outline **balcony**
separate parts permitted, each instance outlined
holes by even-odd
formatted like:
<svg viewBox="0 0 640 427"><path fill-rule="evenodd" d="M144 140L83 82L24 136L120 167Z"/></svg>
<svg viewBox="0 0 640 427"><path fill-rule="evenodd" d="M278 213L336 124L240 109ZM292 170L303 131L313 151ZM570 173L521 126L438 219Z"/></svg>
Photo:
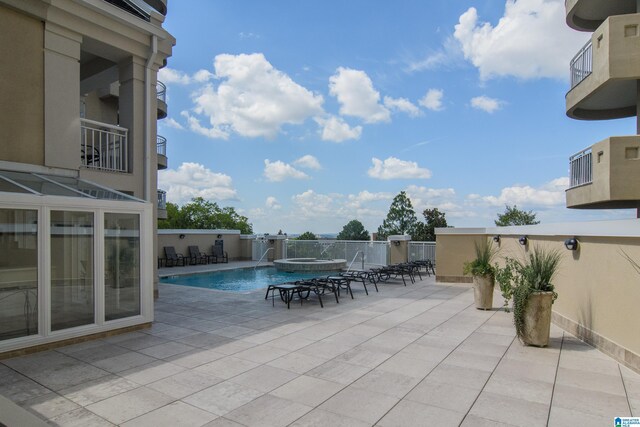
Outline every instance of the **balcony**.
<svg viewBox="0 0 640 427"><path fill-rule="evenodd" d="M143 1L152 7L160 13L166 16L167 12L167 0L145 0Z"/></svg>
<svg viewBox="0 0 640 427"><path fill-rule="evenodd" d="M629 136L625 137L612 137L600 142L570 158L570 187L566 193L567 207L583 209L607 209L636 208L640 207L640 136Z"/></svg>
<svg viewBox="0 0 640 427"><path fill-rule="evenodd" d="M165 137L158 135L157 138L157 164L158 170L162 170L167 169L168 165L168 160L166 154L166 148L167 140Z"/></svg>
<svg viewBox="0 0 640 427"><path fill-rule="evenodd" d="M167 216L166 201L166 191L158 189L157 192L157 213L158 219L167 219L168 215Z"/></svg>
<svg viewBox="0 0 640 427"><path fill-rule="evenodd" d="M166 102L166 87L163 82L158 81L156 86L157 94L157 119L162 119L167 117L168 108Z"/></svg>
<svg viewBox="0 0 640 427"><path fill-rule="evenodd" d="M579 31L584 31L593 32L610 16L636 13L637 9L636 0L617 0L613 1L591 0L565 0L566 16L566 21L568 26Z"/></svg>
<svg viewBox="0 0 640 427"><path fill-rule="evenodd" d="M80 149L81 161L81 165L87 168L115 172L121 172L125 173L129 172L129 164L128 129L113 125L86 119L80 119L81 123L81 145Z"/></svg>
<svg viewBox="0 0 640 427"><path fill-rule="evenodd" d="M607 19L594 33L591 39L576 55L570 63L571 81L571 89L566 96L566 109L568 117L585 120L604 120L636 116L637 98L636 80L640 78L640 13L631 15L613 16Z"/></svg>

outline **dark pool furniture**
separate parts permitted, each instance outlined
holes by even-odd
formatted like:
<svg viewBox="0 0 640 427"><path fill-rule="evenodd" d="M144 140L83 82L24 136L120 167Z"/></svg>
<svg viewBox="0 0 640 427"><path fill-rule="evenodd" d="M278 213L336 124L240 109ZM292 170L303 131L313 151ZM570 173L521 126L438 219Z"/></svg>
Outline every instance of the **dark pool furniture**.
<svg viewBox="0 0 640 427"><path fill-rule="evenodd" d="M340 273L340 276L345 277L350 279L354 282L360 282L362 283L366 293L368 296L368 291L367 287L366 282L372 282L375 287L377 293L378 289L376 281L376 274L370 271L354 270L349 271Z"/></svg>
<svg viewBox="0 0 640 427"><path fill-rule="evenodd" d="M217 264L218 262L227 263L228 263L228 253L225 251L223 251L222 247L218 245L212 245L212 255L215 259Z"/></svg>
<svg viewBox="0 0 640 427"><path fill-rule="evenodd" d="M194 265L195 264L208 264L212 261L213 257L207 254L201 253L198 246L188 246L190 264Z"/></svg>
<svg viewBox="0 0 640 427"><path fill-rule="evenodd" d="M174 246L164 246L165 258L165 267L182 266L186 266L186 258L182 254L176 253Z"/></svg>

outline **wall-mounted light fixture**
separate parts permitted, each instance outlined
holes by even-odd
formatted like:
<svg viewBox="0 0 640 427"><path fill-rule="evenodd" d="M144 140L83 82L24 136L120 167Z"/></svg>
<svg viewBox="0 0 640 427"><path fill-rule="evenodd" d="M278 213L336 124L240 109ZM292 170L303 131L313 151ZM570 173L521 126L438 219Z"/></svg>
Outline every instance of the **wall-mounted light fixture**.
<svg viewBox="0 0 640 427"><path fill-rule="evenodd" d="M275 239L270 239L269 242L270 244L274 244L275 243Z"/></svg>
<svg viewBox="0 0 640 427"><path fill-rule="evenodd" d="M185 238L185 234L180 234L179 237L179 239L184 239Z"/></svg>
<svg viewBox="0 0 640 427"><path fill-rule="evenodd" d="M564 244L567 250L569 250L574 251L578 249L579 242L578 242L577 238L573 237L566 240L565 240Z"/></svg>
<svg viewBox="0 0 640 427"><path fill-rule="evenodd" d="M392 242L394 246L400 246L400 241L396 240L395 240Z"/></svg>
<svg viewBox="0 0 640 427"><path fill-rule="evenodd" d="M499 244L500 243L500 239L501 239L500 235L496 235L492 237L494 242Z"/></svg>
<svg viewBox="0 0 640 427"><path fill-rule="evenodd" d="M223 235L219 234L217 236L218 239L222 238L222 236Z"/></svg>
<svg viewBox="0 0 640 427"><path fill-rule="evenodd" d="M527 245L528 241L528 237L526 236L521 236L519 239L519 243L524 246Z"/></svg>

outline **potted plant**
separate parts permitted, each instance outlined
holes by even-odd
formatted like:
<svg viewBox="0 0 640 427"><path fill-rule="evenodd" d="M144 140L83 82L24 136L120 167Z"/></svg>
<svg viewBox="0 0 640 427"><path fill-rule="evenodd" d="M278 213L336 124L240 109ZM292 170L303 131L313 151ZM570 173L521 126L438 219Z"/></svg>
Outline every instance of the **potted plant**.
<svg viewBox="0 0 640 427"><path fill-rule="evenodd" d="M488 310L492 308L493 304L493 295L495 279L495 269L492 264L493 259L497 251L490 240L486 240L479 244L476 242L475 246L476 258L469 262L465 263L463 271L465 275L473 275L475 308L483 310Z"/></svg>
<svg viewBox="0 0 640 427"><path fill-rule="evenodd" d="M535 246L523 261L511 259L507 259L505 267L497 272L498 279L506 304L509 297L513 296L513 307L514 323L517 335L522 344L543 347L548 346L550 333L551 317L551 308L558 295L555 291L552 281L558 270L561 260L561 253L557 250L548 250Z"/></svg>

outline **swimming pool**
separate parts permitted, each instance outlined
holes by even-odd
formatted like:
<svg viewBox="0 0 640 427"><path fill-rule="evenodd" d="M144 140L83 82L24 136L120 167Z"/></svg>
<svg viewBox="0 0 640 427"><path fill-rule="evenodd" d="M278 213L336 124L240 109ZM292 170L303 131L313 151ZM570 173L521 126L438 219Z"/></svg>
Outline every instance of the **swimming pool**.
<svg viewBox="0 0 640 427"><path fill-rule="evenodd" d="M264 267L256 269L251 268L247 269L238 269L195 274L175 276L161 277L159 282L170 284L236 292L245 292L265 288L269 285L278 283L331 275L335 275L335 272L308 272L310 273L298 272L292 273L280 271L273 267Z"/></svg>

